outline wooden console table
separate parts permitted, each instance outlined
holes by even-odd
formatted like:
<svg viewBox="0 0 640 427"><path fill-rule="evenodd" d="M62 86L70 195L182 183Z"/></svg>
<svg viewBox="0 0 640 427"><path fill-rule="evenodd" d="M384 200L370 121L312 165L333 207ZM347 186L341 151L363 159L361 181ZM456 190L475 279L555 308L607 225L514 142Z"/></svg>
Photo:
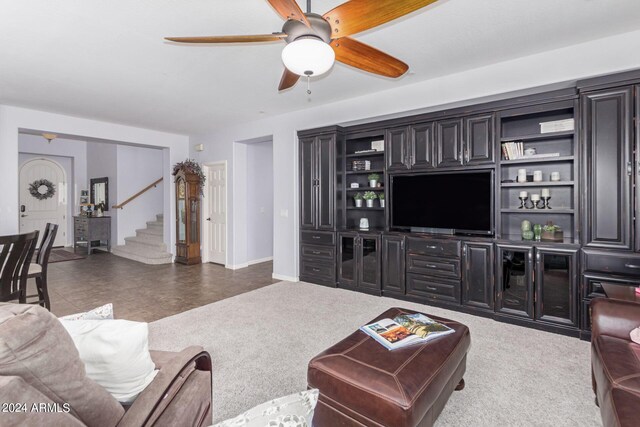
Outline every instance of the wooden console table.
<svg viewBox="0 0 640 427"><path fill-rule="evenodd" d="M74 216L74 249L79 246L86 246L88 255L93 250L97 249L110 252L111 246L111 217L106 216L100 217Z"/></svg>

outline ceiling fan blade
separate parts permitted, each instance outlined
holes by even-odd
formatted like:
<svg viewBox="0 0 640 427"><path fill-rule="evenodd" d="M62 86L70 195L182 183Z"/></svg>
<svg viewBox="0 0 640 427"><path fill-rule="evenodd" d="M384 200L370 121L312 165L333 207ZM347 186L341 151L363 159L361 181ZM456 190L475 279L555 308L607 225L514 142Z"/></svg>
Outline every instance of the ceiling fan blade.
<svg viewBox="0 0 640 427"><path fill-rule="evenodd" d="M330 24L332 28L332 38L338 38L348 36L380 25L415 11L437 1L437 0L351 0L340 5L323 15L323 16Z"/></svg>
<svg viewBox="0 0 640 427"><path fill-rule="evenodd" d="M297 82L299 80L300 76L292 72L285 68L278 89L280 91L293 87Z"/></svg>
<svg viewBox="0 0 640 427"><path fill-rule="evenodd" d="M254 42L266 42L282 40L288 36L283 33L273 33L275 34L253 35L239 35L217 36L187 37L166 37L165 40L182 43L231 43Z"/></svg>
<svg viewBox="0 0 640 427"><path fill-rule="evenodd" d="M290 19L297 20L302 22L308 27L310 27L310 24L305 15L295 0L267 0L276 11L282 18L286 20Z"/></svg>
<svg viewBox="0 0 640 427"><path fill-rule="evenodd" d="M344 37L339 39L334 39L330 44L336 55L336 60L346 64L368 72L388 77L396 78L401 76L406 73L409 68L407 64L379 50L349 37Z"/></svg>

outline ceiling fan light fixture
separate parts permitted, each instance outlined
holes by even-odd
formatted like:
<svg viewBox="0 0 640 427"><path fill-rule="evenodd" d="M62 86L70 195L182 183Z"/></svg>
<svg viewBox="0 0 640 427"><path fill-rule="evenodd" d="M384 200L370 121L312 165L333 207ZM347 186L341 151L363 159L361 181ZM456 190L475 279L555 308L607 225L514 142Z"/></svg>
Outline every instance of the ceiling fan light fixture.
<svg viewBox="0 0 640 427"><path fill-rule="evenodd" d="M335 61L335 53L331 47L326 42L316 37L308 36L299 38L288 44L282 51L282 60L286 68L293 73L303 76L318 76L323 74L330 70Z"/></svg>
<svg viewBox="0 0 640 427"><path fill-rule="evenodd" d="M51 143L52 140L57 138L57 135L52 133L42 133L42 136L46 139L48 143Z"/></svg>

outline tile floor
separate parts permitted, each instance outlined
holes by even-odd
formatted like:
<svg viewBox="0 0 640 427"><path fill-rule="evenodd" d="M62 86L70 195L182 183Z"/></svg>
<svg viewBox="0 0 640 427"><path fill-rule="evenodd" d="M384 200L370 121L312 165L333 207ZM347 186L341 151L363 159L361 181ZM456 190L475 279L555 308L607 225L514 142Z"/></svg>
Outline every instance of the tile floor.
<svg viewBox="0 0 640 427"><path fill-rule="evenodd" d="M85 259L50 264L48 285L51 302L51 311L58 316L84 311L109 302L113 303L116 318L150 322L194 308L250 291L278 282L272 278L272 262L266 262L235 271L213 264L204 264L189 266L178 264L169 264L156 266L143 264L106 253L97 251ZM35 293L34 281L30 280L28 294Z"/></svg>

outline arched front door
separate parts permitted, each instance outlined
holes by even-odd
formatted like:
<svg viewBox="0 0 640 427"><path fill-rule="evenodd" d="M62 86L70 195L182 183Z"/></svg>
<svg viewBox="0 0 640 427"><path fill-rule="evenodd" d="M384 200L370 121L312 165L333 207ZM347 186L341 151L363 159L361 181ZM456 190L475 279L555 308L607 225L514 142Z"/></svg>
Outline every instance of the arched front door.
<svg viewBox="0 0 640 427"><path fill-rule="evenodd" d="M66 242L67 220L67 184L65 171L59 164L51 160L42 158L29 160L21 166L19 178L20 192L20 233L27 233L38 229L42 234L47 222L58 224L58 230L54 246L64 246Z"/></svg>

